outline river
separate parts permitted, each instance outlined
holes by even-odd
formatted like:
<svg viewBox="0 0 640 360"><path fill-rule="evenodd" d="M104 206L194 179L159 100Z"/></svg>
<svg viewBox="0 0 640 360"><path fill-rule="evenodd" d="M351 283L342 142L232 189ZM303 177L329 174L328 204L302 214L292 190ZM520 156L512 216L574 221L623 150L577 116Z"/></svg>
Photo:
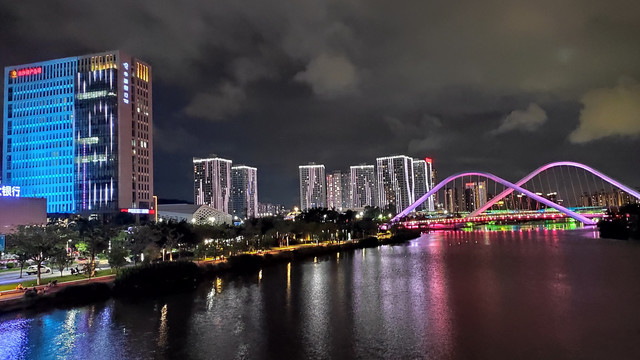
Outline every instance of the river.
<svg viewBox="0 0 640 360"><path fill-rule="evenodd" d="M592 230L549 230L531 228L518 231L437 232L425 235L407 244L366 249L264 268L259 274L218 278L201 285L195 292L136 302L116 300L79 308L38 313L11 314L0 317L0 359L404 359L547 359L551 358L640 359L640 243L602 239Z"/></svg>

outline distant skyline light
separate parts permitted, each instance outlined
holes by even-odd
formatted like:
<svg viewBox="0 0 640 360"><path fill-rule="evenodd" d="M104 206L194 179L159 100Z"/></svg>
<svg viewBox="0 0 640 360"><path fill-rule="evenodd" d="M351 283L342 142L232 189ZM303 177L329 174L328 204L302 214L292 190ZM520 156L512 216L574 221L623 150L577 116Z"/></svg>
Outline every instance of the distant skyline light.
<svg viewBox="0 0 640 360"><path fill-rule="evenodd" d="M107 2L56 2L56 17L38 2L0 2L0 67L10 67L4 78L39 76L37 62L118 48L140 57L153 68L154 193L161 199L193 200L193 157L215 152L238 163L250 164L260 170L259 201L290 206L300 204L298 165L311 159L326 166L327 171L349 171L350 165L371 162L393 153L436 162L439 179L461 171L482 170L510 179L521 177L533 168L552 161L572 160L597 168L634 187L640 186L640 167L628 165L628 158L640 148L640 48L636 34L640 33L640 2L569 0L565 2L481 2L466 0L451 2L400 1L391 8L386 2L351 2L274 0L268 4L252 0L242 6L235 0L178 3L169 1L137 2L114 0ZM122 94L137 96L134 89L119 78ZM102 94L86 92L85 101ZM1 99L0 107L7 112L7 104ZM130 72L138 70L129 62Z"/></svg>

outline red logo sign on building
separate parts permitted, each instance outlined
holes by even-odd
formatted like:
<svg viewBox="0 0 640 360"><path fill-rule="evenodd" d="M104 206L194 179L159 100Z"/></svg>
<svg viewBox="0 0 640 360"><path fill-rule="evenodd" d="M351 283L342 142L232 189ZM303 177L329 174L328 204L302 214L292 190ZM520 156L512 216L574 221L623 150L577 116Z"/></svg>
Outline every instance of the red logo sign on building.
<svg viewBox="0 0 640 360"><path fill-rule="evenodd" d="M34 67L32 68L28 68L16 70L15 69L10 71L10 76L11 78L15 78L25 76L41 74L42 72L42 67Z"/></svg>

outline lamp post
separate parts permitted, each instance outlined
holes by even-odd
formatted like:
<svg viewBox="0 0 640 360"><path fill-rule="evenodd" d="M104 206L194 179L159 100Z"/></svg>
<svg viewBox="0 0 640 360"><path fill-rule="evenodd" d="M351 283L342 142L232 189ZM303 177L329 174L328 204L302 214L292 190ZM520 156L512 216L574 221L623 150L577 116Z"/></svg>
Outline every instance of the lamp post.
<svg viewBox="0 0 640 360"><path fill-rule="evenodd" d="M154 205L155 219L155 223L159 222L158 221L158 210L157 208L158 198L155 194L153 197L154 201Z"/></svg>

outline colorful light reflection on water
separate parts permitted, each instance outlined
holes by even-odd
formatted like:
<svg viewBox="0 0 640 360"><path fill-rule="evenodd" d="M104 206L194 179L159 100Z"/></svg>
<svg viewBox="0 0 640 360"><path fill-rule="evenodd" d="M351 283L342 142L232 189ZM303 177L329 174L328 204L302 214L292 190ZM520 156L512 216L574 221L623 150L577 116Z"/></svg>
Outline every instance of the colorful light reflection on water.
<svg viewBox="0 0 640 360"><path fill-rule="evenodd" d="M261 279L255 274L239 277L219 277L204 284L194 292L136 302L113 300L92 306L34 314L13 314L0 317L0 359L148 359L169 358L202 359L400 358L636 358L640 351L637 320L640 316L640 290L636 285L640 270L640 243L595 239L593 229L564 230L549 228L521 228L495 231L443 231L426 234L406 245L371 248L263 268Z"/></svg>

